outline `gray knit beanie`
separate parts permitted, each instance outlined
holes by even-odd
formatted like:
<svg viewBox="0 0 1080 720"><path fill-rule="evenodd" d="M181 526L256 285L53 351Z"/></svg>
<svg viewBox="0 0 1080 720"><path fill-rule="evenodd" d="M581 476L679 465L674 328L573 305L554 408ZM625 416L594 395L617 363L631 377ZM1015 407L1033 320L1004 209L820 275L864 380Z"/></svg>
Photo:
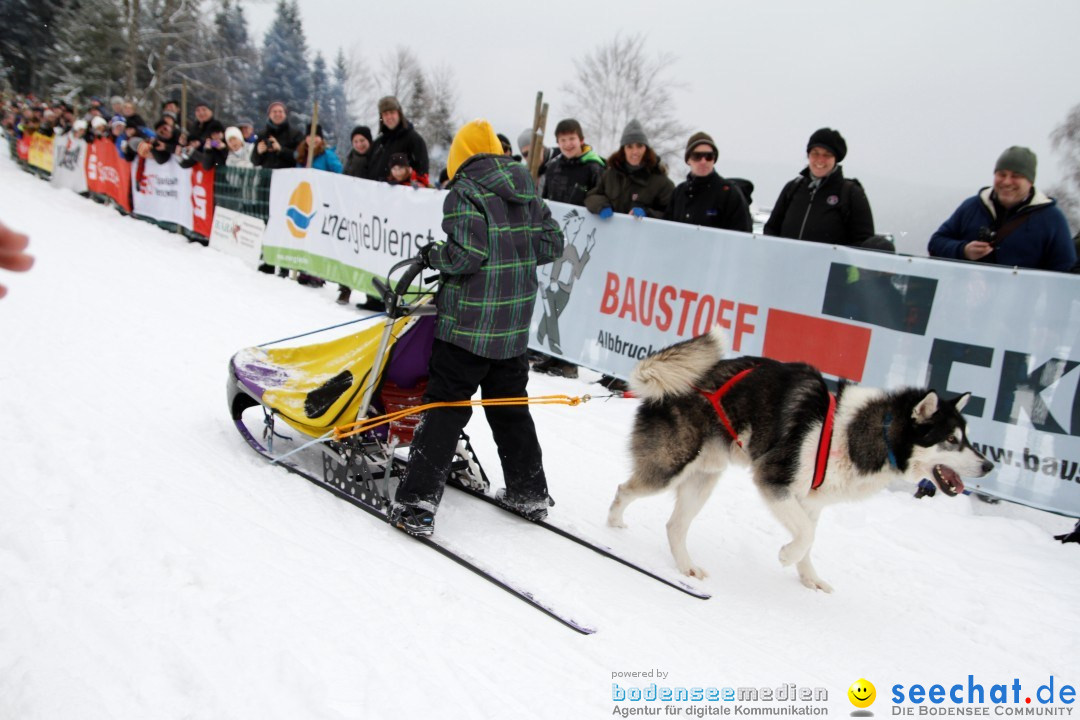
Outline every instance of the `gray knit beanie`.
<svg viewBox="0 0 1080 720"><path fill-rule="evenodd" d="M642 126L638 120L632 118L626 126L620 139L620 146L624 146L634 143L639 143L648 146L649 142Z"/></svg>
<svg viewBox="0 0 1080 720"><path fill-rule="evenodd" d="M532 128L527 128L518 135L517 142L519 151L523 152L532 147L531 146L534 133Z"/></svg>
<svg viewBox="0 0 1080 720"><path fill-rule="evenodd" d="M1036 175L1037 158L1035 153L1028 148L1020 146L1011 146L1002 153L995 166L995 172L1006 170L1018 173L1034 184Z"/></svg>

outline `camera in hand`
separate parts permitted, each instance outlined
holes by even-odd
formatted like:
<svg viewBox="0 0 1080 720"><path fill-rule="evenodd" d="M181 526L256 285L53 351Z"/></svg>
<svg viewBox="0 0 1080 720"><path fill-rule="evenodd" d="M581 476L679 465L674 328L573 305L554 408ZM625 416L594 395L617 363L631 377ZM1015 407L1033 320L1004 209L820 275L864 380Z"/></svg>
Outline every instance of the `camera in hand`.
<svg viewBox="0 0 1080 720"><path fill-rule="evenodd" d="M997 238L997 232L989 227L985 226L979 228L978 233L978 240L986 243L995 248L999 245L999 241Z"/></svg>

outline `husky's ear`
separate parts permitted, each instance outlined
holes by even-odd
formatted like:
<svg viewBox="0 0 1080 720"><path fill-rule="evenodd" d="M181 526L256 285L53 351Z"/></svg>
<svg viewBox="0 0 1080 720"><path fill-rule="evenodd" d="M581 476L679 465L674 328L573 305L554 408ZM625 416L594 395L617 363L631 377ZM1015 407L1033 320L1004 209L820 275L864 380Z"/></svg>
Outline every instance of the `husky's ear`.
<svg viewBox="0 0 1080 720"><path fill-rule="evenodd" d="M924 423L929 422L932 417L938 410L939 400L937 393L931 389L926 395L915 407L912 413L912 418L918 423Z"/></svg>
<svg viewBox="0 0 1080 720"><path fill-rule="evenodd" d="M963 394L957 398L953 401L957 412L961 412L968 402L971 396L971 392L968 392Z"/></svg>

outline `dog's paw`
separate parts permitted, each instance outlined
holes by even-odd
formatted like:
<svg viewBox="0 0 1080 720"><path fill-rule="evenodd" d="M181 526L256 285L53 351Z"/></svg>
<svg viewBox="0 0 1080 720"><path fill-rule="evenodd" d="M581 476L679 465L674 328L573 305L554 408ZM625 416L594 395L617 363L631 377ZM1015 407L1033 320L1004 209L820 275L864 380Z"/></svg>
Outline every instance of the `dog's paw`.
<svg viewBox="0 0 1080 720"><path fill-rule="evenodd" d="M822 591L826 593L832 593L833 589L831 585L816 576L801 576L800 579L803 585L809 589Z"/></svg>
<svg viewBox="0 0 1080 720"><path fill-rule="evenodd" d="M782 566L786 567L794 564L800 561L805 555L808 549L805 545L792 541L782 547L779 552L779 560Z"/></svg>
<svg viewBox="0 0 1080 720"><path fill-rule="evenodd" d="M613 516L609 516L607 520L607 526L614 528L619 528L624 529L628 527L625 521L621 518Z"/></svg>
<svg viewBox="0 0 1080 720"><path fill-rule="evenodd" d="M694 565L690 565L684 568L680 567L680 571L684 574L690 577L694 577L702 580L706 578L708 574L704 569Z"/></svg>

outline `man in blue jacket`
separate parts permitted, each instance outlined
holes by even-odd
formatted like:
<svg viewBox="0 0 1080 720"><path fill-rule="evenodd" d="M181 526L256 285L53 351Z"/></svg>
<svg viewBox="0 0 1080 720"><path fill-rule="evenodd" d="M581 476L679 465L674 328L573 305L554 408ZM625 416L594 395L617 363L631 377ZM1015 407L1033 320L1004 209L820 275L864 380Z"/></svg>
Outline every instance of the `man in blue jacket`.
<svg viewBox="0 0 1080 720"><path fill-rule="evenodd" d="M1026 147L1014 146L1004 151L996 163L993 186L984 188L976 195L964 201L948 220L931 237L927 248L931 256L977 261L1009 266L1069 272L1078 261L1066 218L1055 201L1034 188L1037 159L1035 153Z"/></svg>

